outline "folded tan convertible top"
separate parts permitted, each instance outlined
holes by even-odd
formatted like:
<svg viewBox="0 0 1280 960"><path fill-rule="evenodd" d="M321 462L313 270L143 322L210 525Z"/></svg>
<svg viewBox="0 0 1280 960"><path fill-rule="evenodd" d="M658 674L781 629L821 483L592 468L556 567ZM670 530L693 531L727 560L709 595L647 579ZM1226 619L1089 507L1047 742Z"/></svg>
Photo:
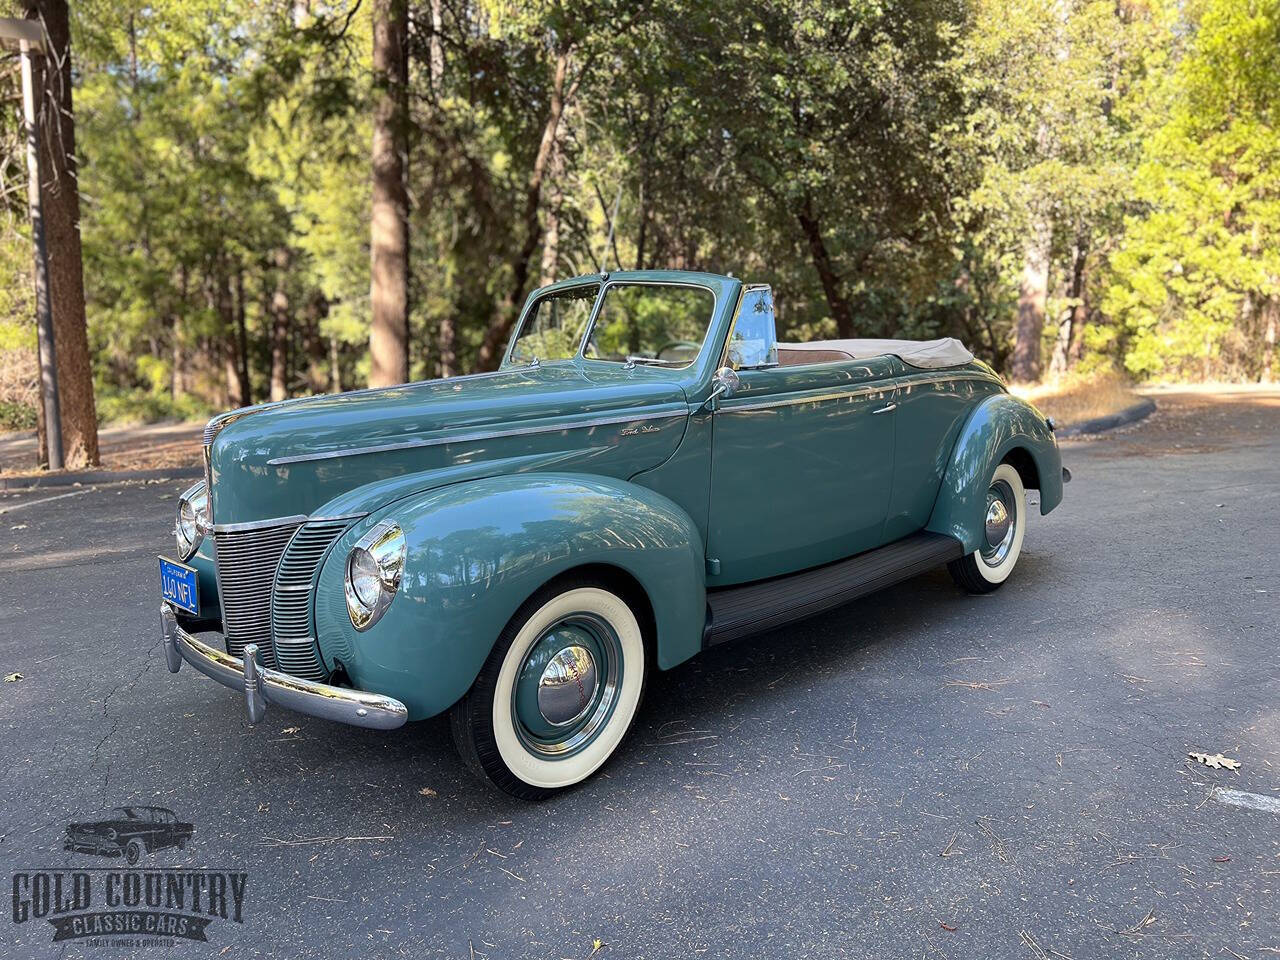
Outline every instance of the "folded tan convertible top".
<svg viewBox="0 0 1280 960"><path fill-rule="evenodd" d="M975 358L957 338L942 338L927 341L888 339L843 339L797 343L777 343L779 354L796 352L809 351L846 355L850 359L863 359L893 354L909 365L921 368L942 368L966 364ZM793 364L798 362L793 353L790 359ZM821 362L815 358L812 362Z"/></svg>

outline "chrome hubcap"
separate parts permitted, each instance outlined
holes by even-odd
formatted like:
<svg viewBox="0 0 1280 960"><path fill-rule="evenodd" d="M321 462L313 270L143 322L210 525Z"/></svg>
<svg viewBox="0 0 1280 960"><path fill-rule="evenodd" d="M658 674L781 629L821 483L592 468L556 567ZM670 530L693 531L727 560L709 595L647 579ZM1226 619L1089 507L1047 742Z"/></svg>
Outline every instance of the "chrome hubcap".
<svg viewBox="0 0 1280 960"><path fill-rule="evenodd" d="M621 643L613 629L602 617L584 612L570 615L547 628L529 649L512 690L511 706L515 729L522 743L531 752L551 759L573 755L592 742L609 721L619 698L623 668Z"/></svg>
<svg viewBox="0 0 1280 960"><path fill-rule="evenodd" d="M998 566L1007 558L1016 534L1017 508L1013 491L1006 481L1000 480L990 486L987 495L987 504L985 516L985 543L980 552L982 560L989 566Z"/></svg>
<svg viewBox="0 0 1280 960"><path fill-rule="evenodd" d="M562 649L553 656L543 671L538 682L537 703L542 717L554 727L563 727L579 721L591 707L597 684L597 671L595 659L585 646L574 644Z"/></svg>

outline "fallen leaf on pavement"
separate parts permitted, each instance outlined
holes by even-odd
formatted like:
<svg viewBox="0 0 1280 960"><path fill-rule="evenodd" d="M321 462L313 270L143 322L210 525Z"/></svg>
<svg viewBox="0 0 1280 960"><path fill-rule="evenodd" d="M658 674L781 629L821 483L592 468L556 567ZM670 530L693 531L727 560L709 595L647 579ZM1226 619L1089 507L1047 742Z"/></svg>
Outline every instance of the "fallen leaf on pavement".
<svg viewBox="0 0 1280 960"><path fill-rule="evenodd" d="M420 795L428 797L434 797L438 795L437 791L429 787L424 787L419 791Z"/></svg>
<svg viewBox="0 0 1280 960"><path fill-rule="evenodd" d="M1230 862L1232 858L1229 856L1216 856L1212 858L1213 862L1220 863L1225 863Z"/></svg>
<svg viewBox="0 0 1280 960"><path fill-rule="evenodd" d="M282 734L290 735L300 732L301 728L297 726L291 726L282 730Z"/></svg>
<svg viewBox="0 0 1280 960"><path fill-rule="evenodd" d="M15 672L5 676L4 678L4 682L18 682L23 680L26 678L20 673Z"/></svg>
<svg viewBox="0 0 1280 960"><path fill-rule="evenodd" d="M1239 761L1226 757L1220 753L1213 755L1197 752L1191 752L1187 755L1192 759L1212 768L1219 769L1238 770L1241 765Z"/></svg>
<svg viewBox="0 0 1280 960"><path fill-rule="evenodd" d="M955 926L950 925L943 921L939 921L941 928L949 932L955 932L958 928Z"/></svg>

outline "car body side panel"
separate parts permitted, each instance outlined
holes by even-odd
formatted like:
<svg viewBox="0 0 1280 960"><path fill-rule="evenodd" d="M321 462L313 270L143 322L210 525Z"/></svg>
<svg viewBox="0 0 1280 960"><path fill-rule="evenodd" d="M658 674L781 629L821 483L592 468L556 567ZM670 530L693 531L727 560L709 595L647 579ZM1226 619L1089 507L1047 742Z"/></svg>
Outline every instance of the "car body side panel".
<svg viewBox="0 0 1280 960"><path fill-rule="evenodd" d="M719 587L787 574L881 546L893 472L894 419L891 406L897 360L886 356L862 360L742 370L738 392L718 402L714 418L708 555L719 562L720 573L708 577L710 585Z"/></svg>
<svg viewBox="0 0 1280 960"><path fill-rule="evenodd" d="M650 599L655 617L658 666L667 669L699 651L706 610L703 550L697 526L676 504L656 493L625 481L579 474L537 473L490 477L444 487L397 501L359 522L339 540L319 576L315 613L321 652L330 668L340 660L356 687L401 699L414 720L445 711L469 689L502 629L525 601L556 575L587 565L606 565L623 571L638 582ZM352 545L371 525L387 518L402 526L409 546L400 591L382 619L362 634L352 627L344 605L345 560Z"/></svg>
<svg viewBox="0 0 1280 960"><path fill-rule="evenodd" d="M985 398L1002 390L998 380L969 368L957 371L939 370L920 370L902 365L904 373L897 381L895 421L894 479L885 531L885 541L893 541L921 529L928 523L960 432L970 412Z"/></svg>
<svg viewBox="0 0 1280 960"><path fill-rule="evenodd" d="M983 534L983 522L988 484L995 467L1015 449L1025 450L1031 457L1039 477L1040 513L1047 514L1062 501L1061 459L1056 441L1044 418L1028 403L1002 392L980 402L966 420L955 445L926 529L955 537L970 551L977 549Z"/></svg>

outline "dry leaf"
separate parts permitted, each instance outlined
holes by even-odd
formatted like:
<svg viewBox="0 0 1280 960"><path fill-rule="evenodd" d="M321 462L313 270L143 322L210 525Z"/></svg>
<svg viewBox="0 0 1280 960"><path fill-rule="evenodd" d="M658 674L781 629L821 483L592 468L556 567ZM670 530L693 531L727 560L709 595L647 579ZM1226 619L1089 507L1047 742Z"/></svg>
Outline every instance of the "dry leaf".
<svg viewBox="0 0 1280 960"><path fill-rule="evenodd" d="M435 797L438 795L437 791L429 787L424 787L419 791L420 795L427 797Z"/></svg>
<svg viewBox="0 0 1280 960"><path fill-rule="evenodd" d="M599 938L593 939L593 947L592 952L589 956L588 960L600 952L604 945L603 941Z"/></svg>
<svg viewBox="0 0 1280 960"><path fill-rule="evenodd" d="M950 925L945 922L939 921L942 929L949 932L955 932L958 928L955 926Z"/></svg>
<svg viewBox="0 0 1280 960"><path fill-rule="evenodd" d="M1220 753L1213 755L1196 752L1191 752L1187 755L1192 759L1212 768L1219 769L1238 770L1241 765L1239 761L1224 756Z"/></svg>
<svg viewBox="0 0 1280 960"><path fill-rule="evenodd" d="M20 673L15 672L5 676L4 678L4 682L18 682L23 680L26 678Z"/></svg>
<svg viewBox="0 0 1280 960"><path fill-rule="evenodd" d="M289 735L296 734L300 732L301 728L298 726L292 726L286 728L282 730L282 734Z"/></svg>
<svg viewBox="0 0 1280 960"><path fill-rule="evenodd" d="M1231 862L1232 857L1223 855L1225 856L1216 856L1212 858L1213 862L1218 863L1224 863Z"/></svg>

